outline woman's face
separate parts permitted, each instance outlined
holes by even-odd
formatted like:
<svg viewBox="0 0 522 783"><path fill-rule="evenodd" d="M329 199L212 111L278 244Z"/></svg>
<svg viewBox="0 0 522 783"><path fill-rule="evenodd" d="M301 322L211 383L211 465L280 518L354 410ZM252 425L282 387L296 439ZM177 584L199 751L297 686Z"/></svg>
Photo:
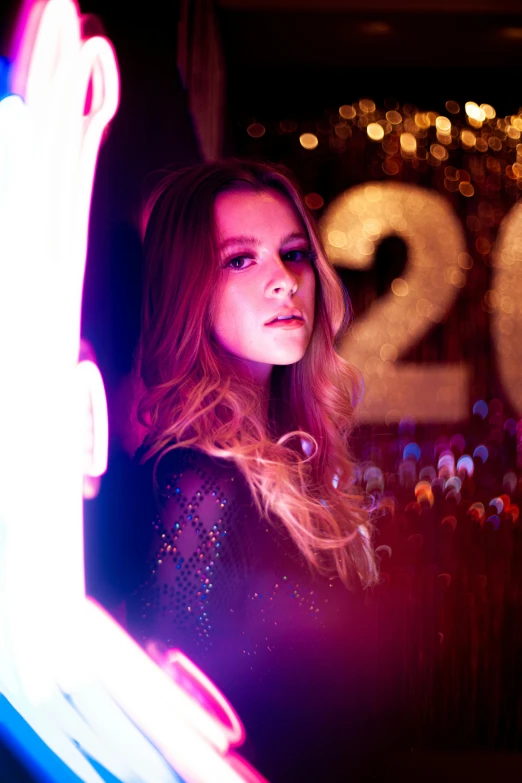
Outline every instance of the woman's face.
<svg viewBox="0 0 522 783"><path fill-rule="evenodd" d="M314 323L315 277L313 266L313 255L304 225L293 204L283 195L271 189L259 193L246 189L221 193L215 201L215 216L218 240L218 259L223 272L223 284L217 304L213 330L215 338L228 352L242 360L258 380L266 382L274 365L288 365L299 361L303 356L309 343ZM295 315L292 320L272 321L278 316Z"/></svg>

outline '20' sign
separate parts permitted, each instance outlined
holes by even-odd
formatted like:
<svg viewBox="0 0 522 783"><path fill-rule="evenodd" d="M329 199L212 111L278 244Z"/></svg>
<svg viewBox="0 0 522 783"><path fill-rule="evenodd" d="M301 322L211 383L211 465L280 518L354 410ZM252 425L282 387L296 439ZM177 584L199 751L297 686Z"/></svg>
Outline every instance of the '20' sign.
<svg viewBox="0 0 522 783"><path fill-rule="evenodd" d="M470 366L464 358L459 364L420 365L400 362L400 358L449 312L465 280L466 271L458 263L459 255L466 252L466 240L460 223L448 202L438 193L411 184L393 183L367 183L349 190L337 198L329 208L322 222L322 232L329 259L337 265L357 269L369 268L373 265L377 243L392 234L401 237L408 246L408 263L403 276L392 283L392 290L372 304L366 313L356 321L340 346L341 355L361 370L365 383L365 394L360 409L360 418L365 422L395 421L407 415L420 422L457 421L467 418ZM492 306L492 329L498 367L506 394L517 411L522 414L522 261L522 204L516 204L504 219L494 251L495 255Z"/></svg>

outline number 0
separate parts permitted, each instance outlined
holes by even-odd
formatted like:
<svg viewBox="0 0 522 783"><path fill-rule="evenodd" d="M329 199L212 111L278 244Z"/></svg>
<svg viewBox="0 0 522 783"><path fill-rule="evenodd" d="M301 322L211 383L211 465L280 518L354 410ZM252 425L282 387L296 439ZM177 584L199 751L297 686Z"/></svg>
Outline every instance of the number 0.
<svg viewBox="0 0 522 783"><path fill-rule="evenodd" d="M512 207L502 222L494 254L494 287L491 292L492 323L491 327L493 342L496 348L498 367L505 393L519 415L522 413L522 229L522 204L519 203Z"/></svg>

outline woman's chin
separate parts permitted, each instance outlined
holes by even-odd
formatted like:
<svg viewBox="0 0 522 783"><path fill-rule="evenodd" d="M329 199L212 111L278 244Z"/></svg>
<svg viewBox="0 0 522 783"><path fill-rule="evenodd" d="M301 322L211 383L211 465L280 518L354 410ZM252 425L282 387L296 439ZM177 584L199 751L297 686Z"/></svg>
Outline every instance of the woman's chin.
<svg viewBox="0 0 522 783"><path fill-rule="evenodd" d="M286 366L290 365L295 364L301 360L305 354L306 350L305 349L300 351L286 352L273 359L273 364L280 366Z"/></svg>

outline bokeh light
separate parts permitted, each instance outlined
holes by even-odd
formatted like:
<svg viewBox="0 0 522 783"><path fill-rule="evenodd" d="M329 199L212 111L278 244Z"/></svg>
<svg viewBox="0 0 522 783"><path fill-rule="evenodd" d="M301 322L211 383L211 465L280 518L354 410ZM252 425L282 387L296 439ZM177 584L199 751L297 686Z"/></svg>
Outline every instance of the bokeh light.
<svg viewBox="0 0 522 783"><path fill-rule="evenodd" d="M484 464L489 456L489 452L485 445L480 445L475 448L473 453L473 457L480 459Z"/></svg>
<svg viewBox="0 0 522 783"><path fill-rule="evenodd" d="M429 129L431 124L430 118L427 113L417 112L414 117L414 122L420 129L425 130Z"/></svg>
<svg viewBox="0 0 522 783"><path fill-rule="evenodd" d="M503 500L499 497L498 497L491 500L489 505L494 507L496 509L497 513L497 514L501 514L504 509L504 504Z"/></svg>
<svg viewBox="0 0 522 783"><path fill-rule="evenodd" d="M437 130L444 134L449 134L451 131L451 122L448 118L441 116L436 117L435 125Z"/></svg>
<svg viewBox="0 0 522 783"><path fill-rule="evenodd" d="M474 464L472 458L468 455L462 455L457 462L457 473L463 472L470 477L474 474Z"/></svg>
<svg viewBox="0 0 522 783"><path fill-rule="evenodd" d="M374 141L380 141L384 136L384 128L378 123L372 123L368 124L366 129L368 137Z"/></svg>
<svg viewBox="0 0 522 783"><path fill-rule="evenodd" d="M484 109L473 102L467 102L465 105L465 109L468 119L476 122L477 123L482 123L486 118L486 114Z"/></svg>
<svg viewBox="0 0 522 783"><path fill-rule="evenodd" d="M401 150L404 154L409 155L413 155L417 148L417 142L415 137L413 133L409 132L402 132L400 138L400 142Z"/></svg>
<svg viewBox="0 0 522 783"><path fill-rule="evenodd" d="M318 147L319 141L316 135L311 133L304 133L300 135L299 140L301 146L307 150L312 150Z"/></svg>
<svg viewBox="0 0 522 783"><path fill-rule="evenodd" d="M474 413L472 414L480 416L483 420L488 414L489 408L487 403L483 400L479 400L474 403L472 411Z"/></svg>
<svg viewBox="0 0 522 783"><path fill-rule="evenodd" d="M466 129L463 129L460 134L461 142L464 147L468 147L470 148L475 146L476 142L476 138L475 134L471 131Z"/></svg>
<svg viewBox="0 0 522 783"><path fill-rule="evenodd" d="M492 524L494 529L497 531L500 525L500 518L496 515L491 515L486 521L487 523Z"/></svg>
<svg viewBox="0 0 522 783"><path fill-rule="evenodd" d="M366 98L359 101L359 106L362 112L366 114L373 113L376 109L376 104L372 99Z"/></svg>
<svg viewBox="0 0 522 783"><path fill-rule="evenodd" d="M394 110L386 111L386 120L392 125L399 125L403 120L402 116L398 111Z"/></svg>
<svg viewBox="0 0 522 783"><path fill-rule="evenodd" d="M351 105L347 104L343 105L339 108L339 113L342 118L349 120L353 120L356 116L356 109Z"/></svg>
<svg viewBox="0 0 522 783"><path fill-rule="evenodd" d="M412 456L417 462L420 458L421 454L421 449L417 443L412 442L407 445L404 449L403 455L403 459L407 459Z"/></svg>
<svg viewBox="0 0 522 783"><path fill-rule="evenodd" d="M457 114L460 112L460 108L459 104L455 101L451 100L448 100L445 104L445 106L448 112L452 114Z"/></svg>
<svg viewBox="0 0 522 783"><path fill-rule="evenodd" d="M266 127L259 123L251 123L247 128L247 134L253 138L260 138L265 135L266 131Z"/></svg>
<svg viewBox="0 0 522 783"><path fill-rule="evenodd" d="M392 281L391 287L392 291L396 296L401 297L407 296L409 292L409 287L407 281L402 278L397 278Z"/></svg>
<svg viewBox="0 0 522 783"><path fill-rule="evenodd" d="M324 201L323 197L319 194L314 192L310 192L305 197L305 202L308 207L312 210L316 210L321 209L324 205Z"/></svg>

